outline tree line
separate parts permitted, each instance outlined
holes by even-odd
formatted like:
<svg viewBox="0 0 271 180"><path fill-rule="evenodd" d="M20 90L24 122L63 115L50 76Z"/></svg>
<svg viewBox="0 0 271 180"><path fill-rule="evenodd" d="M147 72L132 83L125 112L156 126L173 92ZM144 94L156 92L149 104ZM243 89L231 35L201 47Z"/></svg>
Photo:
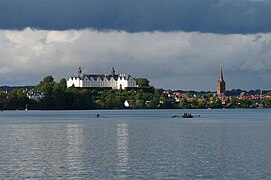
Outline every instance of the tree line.
<svg viewBox="0 0 271 180"><path fill-rule="evenodd" d="M269 99L252 100L244 99L239 99L233 95L227 104L228 105L223 105L221 100L210 92L204 95L197 96L193 98L183 98L176 101L174 97L170 97L164 94L162 89L156 89L152 86L149 85L149 81L144 78L137 79L137 83L138 87L128 88L124 90L114 90L110 88L79 88L71 87L67 88L67 84L64 78L57 83L52 76L46 76L39 84L34 87L33 92L44 92L44 97L38 101L30 99L27 96L28 90L22 88L20 89L14 89L7 93L3 91L0 91L0 108L4 110L26 109L26 105L28 109L53 110L68 110L99 109L114 109L133 108L137 109L156 108L180 108L184 109L213 108L254 108L258 107L267 108L271 108L271 100ZM130 106L126 107L124 104L125 100L129 102Z"/></svg>
<svg viewBox="0 0 271 180"><path fill-rule="evenodd" d="M77 110L90 109L102 109L125 108L124 103L126 100L133 101L134 105L130 108L157 108L160 100L164 100L160 92L153 87L149 85L149 81L144 78L140 78L136 80L140 88L129 88L125 90L114 90L110 88L79 88L71 87L67 88L67 84L64 78L59 81L60 82L55 82L53 77L51 75L43 78L43 79L38 85L34 87L33 92L44 92L44 97L38 101L30 99L27 96L28 90L22 89L15 89L7 93L0 91L0 108L3 110L25 109L27 105L27 109L54 110L66 110L73 109Z"/></svg>

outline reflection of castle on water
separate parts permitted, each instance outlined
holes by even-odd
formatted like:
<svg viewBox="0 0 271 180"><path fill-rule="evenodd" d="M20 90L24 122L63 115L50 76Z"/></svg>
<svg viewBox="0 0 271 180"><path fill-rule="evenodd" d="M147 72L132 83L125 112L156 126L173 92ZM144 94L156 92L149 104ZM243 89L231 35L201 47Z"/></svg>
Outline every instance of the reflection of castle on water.
<svg viewBox="0 0 271 180"><path fill-rule="evenodd" d="M69 170L69 172L72 172L73 174L77 173L79 174L83 172L81 171L86 171L86 169L85 165L83 161L83 153L84 149L82 149L83 145L84 135L83 126L81 125L77 125L69 124L68 123L66 132L67 144L68 145L67 147L65 156L65 164ZM80 171L77 170L80 169Z"/></svg>
<svg viewBox="0 0 271 180"><path fill-rule="evenodd" d="M126 123L120 123L122 124L117 124L117 132L116 136L117 144L116 154L118 159L117 158L116 170L119 174L118 175L118 179L127 178L127 174L126 173L129 168L129 155L128 151L129 143L129 139L128 124Z"/></svg>

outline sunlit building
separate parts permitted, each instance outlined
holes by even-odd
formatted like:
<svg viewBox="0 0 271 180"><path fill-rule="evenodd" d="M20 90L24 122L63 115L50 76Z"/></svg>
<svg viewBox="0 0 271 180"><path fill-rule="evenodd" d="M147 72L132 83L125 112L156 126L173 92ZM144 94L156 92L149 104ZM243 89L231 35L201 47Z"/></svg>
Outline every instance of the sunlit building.
<svg viewBox="0 0 271 180"><path fill-rule="evenodd" d="M67 82L67 87L72 87L70 86L79 87L109 87L113 89L124 89L128 87L136 87L136 79L131 76L132 75L122 74L116 74L113 66L111 73L112 74L96 75L98 74L93 75L89 74L84 74L80 67L76 76L70 77Z"/></svg>

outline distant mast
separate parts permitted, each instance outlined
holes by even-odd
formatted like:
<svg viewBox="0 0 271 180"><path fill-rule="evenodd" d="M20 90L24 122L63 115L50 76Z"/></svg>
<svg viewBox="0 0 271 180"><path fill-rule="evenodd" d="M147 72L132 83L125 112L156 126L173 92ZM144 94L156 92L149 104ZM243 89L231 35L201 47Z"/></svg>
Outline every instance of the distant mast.
<svg viewBox="0 0 271 180"><path fill-rule="evenodd" d="M222 66L223 65L220 65L220 69L219 78L217 85L217 94L218 96L222 96L225 95L226 89L226 84L223 77Z"/></svg>

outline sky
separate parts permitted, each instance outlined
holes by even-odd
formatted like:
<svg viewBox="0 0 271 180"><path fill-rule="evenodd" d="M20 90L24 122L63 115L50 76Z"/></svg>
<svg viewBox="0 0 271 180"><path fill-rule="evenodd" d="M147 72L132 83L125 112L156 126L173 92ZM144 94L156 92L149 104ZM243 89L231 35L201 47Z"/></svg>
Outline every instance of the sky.
<svg viewBox="0 0 271 180"><path fill-rule="evenodd" d="M80 66L85 74L109 74L113 65L118 73L125 73L130 74L136 78L144 77L150 80L150 84L158 88L177 90L206 90L215 91L219 73L219 66L222 65L227 89L271 89L271 4L271 0L149 0L22 0L0 0L0 85L37 85L46 75L52 75L58 82L62 77L67 79L75 74Z"/></svg>

